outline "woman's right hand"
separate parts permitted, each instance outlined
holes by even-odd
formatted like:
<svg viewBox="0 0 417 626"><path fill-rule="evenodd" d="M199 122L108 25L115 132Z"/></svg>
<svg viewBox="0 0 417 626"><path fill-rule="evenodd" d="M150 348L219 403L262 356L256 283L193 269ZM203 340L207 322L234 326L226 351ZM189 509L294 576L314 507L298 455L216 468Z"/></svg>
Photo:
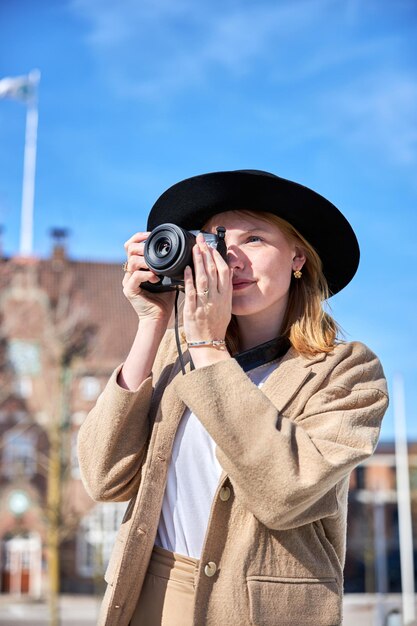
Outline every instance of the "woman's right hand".
<svg viewBox="0 0 417 626"><path fill-rule="evenodd" d="M137 314L140 321L149 321L162 322L167 324L171 315L174 303L175 295L175 291L161 292L151 292L141 288L141 284L145 282L157 283L161 279L148 268L144 258L144 243L150 233L148 232L138 232L129 239L124 245L127 256L127 268L123 280L123 292L125 296L129 301Z"/></svg>

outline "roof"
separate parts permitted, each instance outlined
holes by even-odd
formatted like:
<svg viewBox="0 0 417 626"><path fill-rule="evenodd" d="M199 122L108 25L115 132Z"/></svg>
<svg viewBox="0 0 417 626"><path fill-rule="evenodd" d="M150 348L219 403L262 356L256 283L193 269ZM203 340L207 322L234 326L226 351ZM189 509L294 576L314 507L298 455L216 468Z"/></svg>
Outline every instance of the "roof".
<svg viewBox="0 0 417 626"><path fill-rule="evenodd" d="M97 367L106 371L112 368L126 357L137 327L137 316L123 294L122 289L123 272L121 264L70 260L63 258L37 259L24 259L18 257L0 260L0 308L5 299L18 301L27 307L27 302L32 301L31 310L35 316L35 300L44 309L47 317L61 334L73 340L76 332L87 330L85 336L91 336L91 331L94 331L87 354L83 362L85 367L90 367L96 371ZM32 332L31 340L40 338L33 336L34 332L21 327L22 337Z"/></svg>

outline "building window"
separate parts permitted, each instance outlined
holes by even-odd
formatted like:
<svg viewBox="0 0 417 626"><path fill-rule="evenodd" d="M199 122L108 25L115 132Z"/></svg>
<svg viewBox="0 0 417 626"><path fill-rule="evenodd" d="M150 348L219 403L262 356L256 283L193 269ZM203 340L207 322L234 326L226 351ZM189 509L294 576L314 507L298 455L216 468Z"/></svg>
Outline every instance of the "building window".
<svg viewBox="0 0 417 626"><path fill-rule="evenodd" d="M77 568L80 575L86 577L92 577L98 575L102 576L105 572L116 537L119 528L128 504L124 503L104 503L96 505L92 511L82 519L77 536Z"/></svg>
<svg viewBox="0 0 417 626"><path fill-rule="evenodd" d="M16 339L12 339L9 341L8 352L9 359L16 373L22 376L34 376L39 374L41 370L40 359L40 348L38 344L34 342L30 342Z"/></svg>
<svg viewBox="0 0 417 626"><path fill-rule="evenodd" d="M24 476L29 479L35 474L37 462L36 459L36 444L34 435L30 432L26 432L19 429L13 429L3 434L3 447L2 472L4 476L10 479L16 478L20 476Z"/></svg>
<svg viewBox="0 0 417 626"><path fill-rule="evenodd" d="M14 384L16 393L22 398L26 399L32 396L33 387L32 380L29 376L18 376L16 379Z"/></svg>
<svg viewBox="0 0 417 626"><path fill-rule="evenodd" d="M17 595L29 594L37 599L41 596L42 574L42 553L40 536L36 533L31 533L28 535L20 535L9 537L4 537L0 544L2 558L0 560L0 581L2 593L9 593Z"/></svg>
<svg viewBox="0 0 417 626"><path fill-rule="evenodd" d="M362 490L366 489L365 469L366 468L362 466L358 466L356 469L356 488L360 490Z"/></svg>
<svg viewBox="0 0 417 626"><path fill-rule="evenodd" d="M80 392L83 399L86 400L92 401L96 400L101 390L101 386L99 380L92 376L84 376L80 381Z"/></svg>
<svg viewBox="0 0 417 626"><path fill-rule="evenodd" d="M71 435L71 474L72 478L77 479L81 479L78 457L77 441L78 439L78 432L73 432Z"/></svg>
<svg viewBox="0 0 417 626"><path fill-rule="evenodd" d="M75 427L80 427L85 420L87 416L87 412L85 411L77 411L71 414L71 424Z"/></svg>

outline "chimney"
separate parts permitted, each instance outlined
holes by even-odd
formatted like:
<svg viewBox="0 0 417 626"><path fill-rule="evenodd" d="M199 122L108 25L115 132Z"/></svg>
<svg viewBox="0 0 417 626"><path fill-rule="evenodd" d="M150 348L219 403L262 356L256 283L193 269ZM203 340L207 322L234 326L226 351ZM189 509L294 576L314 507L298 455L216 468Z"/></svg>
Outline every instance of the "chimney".
<svg viewBox="0 0 417 626"><path fill-rule="evenodd" d="M66 244L69 233L69 229L65 228L59 228L55 227L50 230L50 234L53 242L53 246L51 258L53 262L64 262L67 258L67 249Z"/></svg>

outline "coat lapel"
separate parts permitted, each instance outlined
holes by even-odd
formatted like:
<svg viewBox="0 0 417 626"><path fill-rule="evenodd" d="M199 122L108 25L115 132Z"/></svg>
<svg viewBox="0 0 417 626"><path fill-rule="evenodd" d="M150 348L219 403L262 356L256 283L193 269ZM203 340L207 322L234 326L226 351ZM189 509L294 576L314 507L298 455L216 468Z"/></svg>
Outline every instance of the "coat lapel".
<svg viewBox="0 0 417 626"><path fill-rule="evenodd" d="M276 407L278 411L282 411L300 389L311 373L311 365L317 361L322 359L322 355L319 355L313 359L307 359L301 356L291 347L277 367L268 378L262 387L262 391L273 403Z"/></svg>
<svg viewBox="0 0 417 626"><path fill-rule="evenodd" d="M310 375L311 371L311 365L325 358L325 354L320 354L310 359L307 359L301 356L291 347L282 359L278 366L270 375L262 387L262 391L274 405L280 413L287 405L301 388ZM220 486L224 483L229 475L222 469L220 480Z"/></svg>

